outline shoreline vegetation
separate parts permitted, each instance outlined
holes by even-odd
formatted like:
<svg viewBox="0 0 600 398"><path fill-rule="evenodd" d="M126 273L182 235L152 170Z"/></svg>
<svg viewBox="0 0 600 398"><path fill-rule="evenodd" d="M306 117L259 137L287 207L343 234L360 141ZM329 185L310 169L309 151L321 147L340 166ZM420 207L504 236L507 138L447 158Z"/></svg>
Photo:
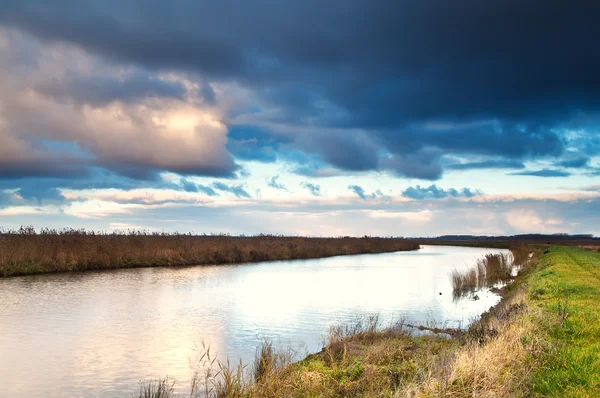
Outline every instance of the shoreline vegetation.
<svg viewBox="0 0 600 398"><path fill-rule="evenodd" d="M466 270L453 270L450 276L453 288L453 295L455 299L463 298L468 295L475 296L477 291L486 288L497 291L508 283L520 272L522 267L527 264L533 253L527 245L514 243L509 246L510 253L506 254L501 253L493 254L488 254L478 260L474 266Z"/></svg>
<svg viewBox="0 0 600 398"><path fill-rule="evenodd" d="M381 329L376 318L370 318L361 323L332 329L327 343L321 352L309 355L299 362L291 363L291 356L284 351L277 353L268 342L259 347L254 364L249 369L241 365L223 364L212 359L208 348L201 357L188 395L175 394L175 384L167 380L141 382L139 391L131 396L140 398L209 397L411 397L525 397L577 397L600 396L600 309L596 304L600 298L600 254L572 246L530 247L522 245L512 248L512 254L519 271L502 289L502 300L464 330L452 330L410 325L402 322ZM433 333L416 335L410 331L413 327Z"/></svg>
<svg viewBox="0 0 600 398"><path fill-rule="evenodd" d="M43 229L38 232L31 227L24 227L15 231L8 230L0 231L0 277L6 277L49 273L159 266L182 266L235 264L257 262L321 258L341 255L370 254L420 249L419 243L403 238L355 237L322 238L263 235L252 236L200 235L138 231L106 233L82 230L67 229L57 230Z"/></svg>

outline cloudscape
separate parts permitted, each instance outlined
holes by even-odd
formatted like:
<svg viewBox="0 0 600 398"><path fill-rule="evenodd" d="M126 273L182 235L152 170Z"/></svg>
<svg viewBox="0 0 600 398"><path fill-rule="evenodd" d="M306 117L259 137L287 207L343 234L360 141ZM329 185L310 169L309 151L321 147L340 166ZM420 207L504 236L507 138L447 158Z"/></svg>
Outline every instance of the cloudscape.
<svg viewBox="0 0 600 398"><path fill-rule="evenodd" d="M0 219L2 226L71 227L104 230L136 228L197 233L418 236L453 234L583 233L600 234L600 55L598 49L600 4L587 1L518 1L514 0L349 1L178 1L6 0L0 4Z"/></svg>

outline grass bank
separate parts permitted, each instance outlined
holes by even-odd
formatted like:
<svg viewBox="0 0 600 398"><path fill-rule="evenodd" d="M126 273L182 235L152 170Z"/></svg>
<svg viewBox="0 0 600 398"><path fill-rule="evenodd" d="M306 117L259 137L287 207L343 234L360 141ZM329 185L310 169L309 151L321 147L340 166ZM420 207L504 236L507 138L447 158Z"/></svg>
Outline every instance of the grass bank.
<svg viewBox="0 0 600 398"><path fill-rule="evenodd" d="M252 373L240 366L219 365L214 372L198 372L191 397L197 393L217 397L506 397L600 397L600 254L574 247L553 246L536 252L532 259L524 262L519 276L504 289L502 302L486 313L466 330L458 331L431 328L437 333L415 337L403 322L382 330L373 320L350 328L333 329L327 346L321 352L310 355L300 362L289 364L271 349L259 349ZM139 397L168 397L177 396L171 390L149 395L140 390ZM145 390L160 383L144 383ZM525 258L525 250L515 257Z"/></svg>
<svg viewBox="0 0 600 398"><path fill-rule="evenodd" d="M572 397L600 397L600 253L573 247L553 246L546 250L538 270L528 279L528 288L529 298L544 314L540 322L537 337L543 340L546 349L537 359L537 365L531 379L531 389L537 396Z"/></svg>
<svg viewBox="0 0 600 398"><path fill-rule="evenodd" d="M328 238L288 237L264 235L248 237L236 237L221 235L197 235L153 233L136 231L130 232L100 233L81 230L44 230L37 232L31 228L22 228L17 231L0 231L0 277L46 273L157 266L212 265L282 260L320 258L341 255L391 252L418 249L417 243L402 238L350 237Z"/></svg>

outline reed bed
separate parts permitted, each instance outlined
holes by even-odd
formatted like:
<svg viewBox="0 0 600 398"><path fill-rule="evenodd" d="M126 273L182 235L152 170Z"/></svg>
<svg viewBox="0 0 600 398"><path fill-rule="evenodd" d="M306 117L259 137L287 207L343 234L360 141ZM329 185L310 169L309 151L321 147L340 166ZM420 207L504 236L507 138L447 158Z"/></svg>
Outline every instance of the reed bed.
<svg viewBox="0 0 600 398"><path fill-rule="evenodd" d="M528 269L530 265L530 260L533 253L528 245L519 243L509 246L510 254L488 254L478 260L475 266L467 270L460 271L455 269L451 272L450 277L455 298L461 297L484 287L493 287L499 284L505 283L513 279L515 271L522 272Z"/></svg>
<svg viewBox="0 0 600 398"><path fill-rule="evenodd" d="M470 269L461 271L456 269L451 272L450 277L453 288L453 292L455 296L461 296L485 287L492 287L500 283L505 283L512 279L513 269L516 263L514 260L515 256L512 254L488 254L478 260L476 265ZM519 256L519 261L523 260Z"/></svg>
<svg viewBox="0 0 600 398"><path fill-rule="evenodd" d="M253 236L199 235L137 231L107 233L70 229L56 230L44 229L38 232L29 226L16 231L0 231L0 277L57 272L64 272L158 266L213 265L282 260L320 258L341 255L390 252L419 249L418 244L404 238L353 237L323 238L262 235Z"/></svg>

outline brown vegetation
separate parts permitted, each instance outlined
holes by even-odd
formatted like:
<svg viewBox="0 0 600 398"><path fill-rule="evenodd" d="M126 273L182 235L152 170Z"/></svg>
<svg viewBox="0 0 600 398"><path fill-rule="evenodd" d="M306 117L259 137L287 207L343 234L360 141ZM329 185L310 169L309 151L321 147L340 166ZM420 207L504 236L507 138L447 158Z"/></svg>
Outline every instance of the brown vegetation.
<svg viewBox="0 0 600 398"><path fill-rule="evenodd" d="M222 264L329 257L339 255L388 252L419 249L419 245L411 241L399 238L352 237L328 238L290 237L263 235L248 237L235 237L224 235L197 235L153 233L141 231L102 233L71 229L57 230L43 230L38 233L29 227L16 231L5 231L0 234L0 277L44 273L110 269L136 267Z"/></svg>
<svg viewBox="0 0 600 398"><path fill-rule="evenodd" d="M492 288L500 283L505 283L513 279L513 271L521 269L527 265L530 257L530 249L525 245L511 245L509 255L501 254L488 254L483 258L478 260L476 265L472 268L465 271L453 270L450 276L455 297L459 297L467 293L471 293L478 289L486 287Z"/></svg>
<svg viewBox="0 0 600 398"><path fill-rule="evenodd" d="M465 271L453 270L450 276L452 282L454 295L459 295L477 290L486 287L491 287L501 282L506 282L511 279L512 267L512 261L510 256L502 254L488 254L483 258L478 260L476 265L472 268Z"/></svg>
<svg viewBox="0 0 600 398"><path fill-rule="evenodd" d="M581 245L580 248L592 251L599 252L600 252L600 245Z"/></svg>

